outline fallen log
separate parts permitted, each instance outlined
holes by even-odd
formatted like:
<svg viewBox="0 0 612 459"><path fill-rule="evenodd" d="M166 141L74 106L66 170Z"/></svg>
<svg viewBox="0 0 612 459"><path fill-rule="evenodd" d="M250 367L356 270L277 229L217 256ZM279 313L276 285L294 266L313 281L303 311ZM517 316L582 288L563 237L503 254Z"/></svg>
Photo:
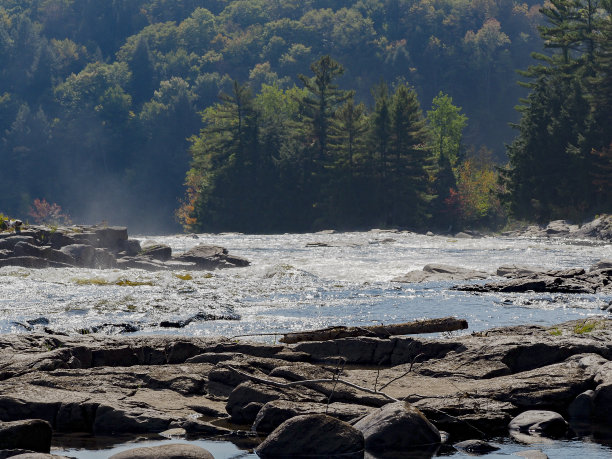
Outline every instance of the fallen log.
<svg viewBox="0 0 612 459"><path fill-rule="evenodd" d="M300 332L292 332L284 334L278 341L288 344L309 341L324 341L350 337L364 336L381 337L385 338L390 336L399 335L443 332L467 329L469 325L465 319L459 319L451 317L433 319L395 324L358 327L335 326L323 329Z"/></svg>

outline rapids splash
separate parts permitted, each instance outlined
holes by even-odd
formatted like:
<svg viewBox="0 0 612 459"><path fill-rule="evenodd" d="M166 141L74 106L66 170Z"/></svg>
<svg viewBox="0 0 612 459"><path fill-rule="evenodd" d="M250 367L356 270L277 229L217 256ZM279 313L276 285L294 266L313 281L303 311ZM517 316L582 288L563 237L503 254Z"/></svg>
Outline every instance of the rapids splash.
<svg viewBox="0 0 612 459"><path fill-rule="evenodd" d="M369 232L267 235L211 234L164 236L136 236L141 242L154 241L171 246L174 253L181 253L198 244L224 245L233 254L249 259L252 266L207 272L149 272L138 270L47 269L39 270L9 267L0 268L0 333L17 333L43 329L61 333L80 333L97 330L107 333L176 334L191 336L221 335L226 336L251 335L312 329L335 325L366 325L391 323L452 315L467 319L470 332L498 326L530 323L544 325L609 313L602 311L612 299L609 295L505 294L476 295L448 289L458 282L432 282L420 284L391 283L391 279L434 262L487 271L493 276L498 266L512 264L548 268L588 267L602 259L612 259L612 245L577 240L493 237L466 239L401 232L373 230ZM274 340L274 335L262 335L255 339ZM168 328L167 323L178 325Z"/></svg>

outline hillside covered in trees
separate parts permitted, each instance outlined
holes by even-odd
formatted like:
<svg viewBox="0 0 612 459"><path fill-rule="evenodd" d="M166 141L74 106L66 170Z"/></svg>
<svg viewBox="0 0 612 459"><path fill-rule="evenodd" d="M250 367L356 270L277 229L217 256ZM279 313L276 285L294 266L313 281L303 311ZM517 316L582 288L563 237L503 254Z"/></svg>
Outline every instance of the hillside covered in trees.
<svg viewBox="0 0 612 459"><path fill-rule="evenodd" d="M592 160L610 168L609 137L605 97L609 97L609 4L602 0L553 1L543 16L537 0L307 0L301 1L231 0L0 0L0 211L24 217L36 197L58 203L76 220L108 219L148 231L178 230L175 209L185 227L200 230L278 231L307 230L324 226L348 227L492 224L501 217L500 195L517 216L543 218L564 213L554 201L567 199L561 192L541 201L527 176L547 162L533 162L545 146L547 153ZM532 63L531 52L544 50L537 27L549 21L582 23L586 7L590 28L542 35L547 46L541 66L530 69L528 89L517 85L515 69L525 69ZM570 93L583 111L566 115L573 129L562 124L551 104L549 117L530 121L542 99L563 104ZM539 132L564 132L556 145L541 143L528 130L537 121ZM504 143L510 143L509 161L499 190L491 160L506 162ZM508 123L520 120L513 106L529 93L516 138ZM607 190L604 176L584 177L580 184L599 183L599 190ZM588 190L604 207L609 201L589 185ZM593 210L591 205L577 203L582 213ZM558 89L557 78L573 90ZM563 174L577 165L573 162L558 174ZM571 9L562 19L555 14ZM328 81L317 81L327 71Z"/></svg>

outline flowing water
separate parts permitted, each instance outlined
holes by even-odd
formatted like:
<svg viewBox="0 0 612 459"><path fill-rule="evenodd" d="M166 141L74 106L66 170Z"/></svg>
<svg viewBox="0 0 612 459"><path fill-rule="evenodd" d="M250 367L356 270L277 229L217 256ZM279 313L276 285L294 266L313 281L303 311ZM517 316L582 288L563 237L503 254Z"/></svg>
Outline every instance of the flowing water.
<svg viewBox="0 0 612 459"><path fill-rule="evenodd" d="M512 264L548 268L588 267L601 259L612 259L612 245L583 241L490 237L467 239L375 230L370 232L267 235L222 234L218 235L136 236L141 242L153 241L170 245L176 254L199 244L220 245L252 262L249 267L207 272L149 272L138 270L41 269L0 268L0 333L21 333L46 327L54 331L73 333L95 329L109 333L128 330L137 334L178 334L188 336L221 335L225 336L254 335L319 328L332 325L358 325L385 324L452 315L469 320L469 332L493 327L528 323L545 325L610 313L602 311L612 300L612 295L506 294L474 294L449 290L456 282L438 282L418 284L392 283L393 278L432 262L494 272L499 266ZM553 457L570 457L576 454L572 443L560 443ZM611 448L593 442L595 450L609 457ZM166 328L159 324L189 322L183 328ZM237 453L229 450L214 457L237 457ZM274 341L274 335L262 335L252 339ZM513 452L512 447L502 445L502 451ZM99 457L90 452L78 457Z"/></svg>

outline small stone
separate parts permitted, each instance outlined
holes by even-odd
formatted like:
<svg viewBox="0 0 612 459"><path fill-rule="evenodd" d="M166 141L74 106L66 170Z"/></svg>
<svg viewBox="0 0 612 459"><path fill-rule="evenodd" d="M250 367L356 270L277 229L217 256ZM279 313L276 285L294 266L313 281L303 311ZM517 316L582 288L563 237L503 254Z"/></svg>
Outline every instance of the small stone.
<svg viewBox="0 0 612 459"><path fill-rule="evenodd" d="M481 440L473 439L471 440L466 440L455 444L454 447L472 454L485 454L490 452L499 450L499 448Z"/></svg>

